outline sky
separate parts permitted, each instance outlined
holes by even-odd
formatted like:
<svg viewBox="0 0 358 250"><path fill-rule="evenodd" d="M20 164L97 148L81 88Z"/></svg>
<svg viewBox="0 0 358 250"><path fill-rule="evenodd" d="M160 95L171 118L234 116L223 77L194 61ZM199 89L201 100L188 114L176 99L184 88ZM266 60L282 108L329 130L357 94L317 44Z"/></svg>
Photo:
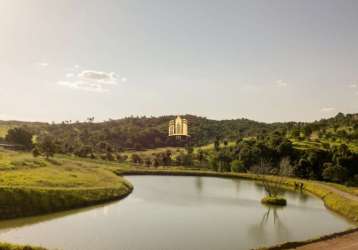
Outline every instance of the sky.
<svg viewBox="0 0 358 250"><path fill-rule="evenodd" d="M94 116L96 121L133 116L153 116L181 114L191 114L217 119L247 118L265 122L288 121L311 121L333 116L339 112L358 113L358 1L352 0L245 0L95 0L0 0L0 120L46 121L81 120Z"/></svg>

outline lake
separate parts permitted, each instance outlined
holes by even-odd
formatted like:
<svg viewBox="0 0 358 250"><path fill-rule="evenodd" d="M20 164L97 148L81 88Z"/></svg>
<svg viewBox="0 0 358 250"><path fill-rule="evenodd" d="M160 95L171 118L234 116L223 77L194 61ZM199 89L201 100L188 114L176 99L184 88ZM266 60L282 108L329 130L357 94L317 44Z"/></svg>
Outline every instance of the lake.
<svg viewBox="0 0 358 250"><path fill-rule="evenodd" d="M151 176L128 176L127 178L134 186L134 192L123 200L104 205L41 216L10 220L0 222L0 241L22 244L40 245L51 249L76 250L182 250L215 250L248 249L291 241L305 240L351 228L353 224L325 208L321 200L311 195L286 190L284 194L288 203L287 207L281 208L269 207L261 204L260 200L265 194L262 186L258 183L246 180L205 177Z"/></svg>

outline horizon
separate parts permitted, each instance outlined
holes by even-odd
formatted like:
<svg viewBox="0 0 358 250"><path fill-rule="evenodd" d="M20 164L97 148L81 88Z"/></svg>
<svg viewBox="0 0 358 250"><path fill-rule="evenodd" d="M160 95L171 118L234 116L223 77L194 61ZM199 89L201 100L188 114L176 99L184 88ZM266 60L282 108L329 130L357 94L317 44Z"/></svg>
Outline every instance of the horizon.
<svg viewBox="0 0 358 250"><path fill-rule="evenodd" d="M284 121L275 121L269 122L256 120L245 117L240 117L228 119L215 119L210 117L202 116L194 114L168 114L155 116L153 115L131 115L123 117L112 118L108 118L103 120L97 120L96 117L90 116L88 116L82 120L73 120L51 121L26 120L6 120L0 119L0 122L14 122L37 123L59 124L63 122L67 122L70 121L72 125L73 124L77 122L82 123L88 122L88 118L94 118L93 123L100 123L130 118L153 118L170 117L174 117L178 116L182 117L189 116L193 116L203 118L210 120L218 121L237 120L244 119L260 123L270 124L281 123L287 123L291 122L298 123L313 123L321 120L334 118L334 117L343 112L338 112L337 114L333 115L332 116L310 121L301 121L297 120L297 121L292 120ZM358 113L342 113L345 115L358 115Z"/></svg>
<svg viewBox="0 0 358 250"><path fill-rule="evenodd" d="M334 116L338 113L358 113L358 76L356 72L358 34L356 30L358 23L358 2L353 0L341 1L328 0L308 1L293 1L275 0L268 2L260 0L244 1L225 0L221 2L193 1L170 2L163 0L135 2L126 0L118 1L72 1L50 2L41 0L15 1L0 1L0 41L0 70L0 120L59 122L66 120L83 120L90 115L101 121L114 117L118 119L130 116L161 116L167 114L193 114L215 120L226 120L243 118L268 123L293 121L310 122Z"/></svg>

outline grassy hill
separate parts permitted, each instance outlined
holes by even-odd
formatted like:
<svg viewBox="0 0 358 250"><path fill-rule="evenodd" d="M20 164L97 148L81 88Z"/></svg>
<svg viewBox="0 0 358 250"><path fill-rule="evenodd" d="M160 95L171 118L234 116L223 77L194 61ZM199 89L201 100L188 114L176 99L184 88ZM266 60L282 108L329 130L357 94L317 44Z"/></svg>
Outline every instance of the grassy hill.
<svg viewBox="0 0 358 250"><path fill-rule="evenodd" d="M56 142L60 153L75 153L85 147L90 148L93 152L103 153L103 148L109 148L113 151L152 149L160 147L169 147L184 146L186 142L178 141L167 136L168 124L169 120L174 119L176 116L163 116L159 117L131 117L103 122L77 122L73 123L68 121L58 124L36 123L9 121L9 122L0 121L0 140L5 137L8 130L15 127L24 127L36 136L34 137L40 140L46 136L51 136ZM334 117L329 119L324 119L310 123L292 122L267 124L246 119L224 120L219 121L191 115L184 116L189 122L190 143L195 146L204 146L214 142L217 138L234 142L241 138L255 137L277 132L284 134L294 143L297 148L323 148L329 145L338 145L344 143L349 145L352 150L356 151L358 143L358 114L349 114L345 115L341 113Z"/></svg>

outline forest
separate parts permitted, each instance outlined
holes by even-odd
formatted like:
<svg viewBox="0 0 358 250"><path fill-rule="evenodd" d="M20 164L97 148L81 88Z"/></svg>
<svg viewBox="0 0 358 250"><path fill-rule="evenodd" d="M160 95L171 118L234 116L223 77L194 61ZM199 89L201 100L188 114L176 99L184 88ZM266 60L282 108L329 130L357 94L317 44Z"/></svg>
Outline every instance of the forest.
<svg viewBox="0 0 358 250"><path fill-rule="evenodd" d="M98 158L111 161L130 161L134 164L150 167L167 166L173 165L206 168L222 172L242 172L253 171L257 165L263 163L268 166L271 174L278 174L280 166L284 166L286 170L285 175L317 180L323 180L354 185L358 185L358 115L339 113L334 117L310 123L296 122L266 124L246 119L226 120L218 121L190 115L183 116L189 121L189 132L191 136L189 141L178 141L167 136L168 122L175 116L149 117L130 117L122 119L102 122L95 122L94 118L89 118L84 122L77 122L65 121L59 124L2 122L0 126L7 126L8 131L1 141L22 146L24 150L32 150L34 156L44 155L49 158L56 153L88 158ZM148 155L144 153L147 149L175 147L171 149L165 149ZM212 147L203 146L211 143Z"/></svg>

